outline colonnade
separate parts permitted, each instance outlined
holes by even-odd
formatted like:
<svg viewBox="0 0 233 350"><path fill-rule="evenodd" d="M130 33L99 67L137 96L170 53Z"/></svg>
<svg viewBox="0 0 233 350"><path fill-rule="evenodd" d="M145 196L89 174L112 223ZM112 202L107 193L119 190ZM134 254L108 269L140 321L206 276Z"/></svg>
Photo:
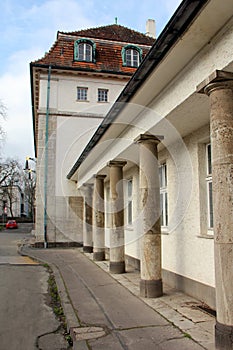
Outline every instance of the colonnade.
<svg viewBox="0 0 233 350"><path fill-rule="evenodd" d="M215 336L217 349L231 349L233 345L233 74L228 72L216 71L204 82L197 88L197 92L208 94L210 102L210 121L212 156L213 206L214 226L215 264L216 288L216 307L217 315ZM139 145L140 193L141 235L141 267L140 294L144 297L160 297L163 293L161 261L161 236L158 163L157 164L158 145L163 137L146 134L142 134L134 141ZM121 160L113 160L108 163L110 178L111 220L110 255L110 273L125 273L124 241L124 203L123 180L123 168L127 163ZM105 259L104 228L104 176L95 176L93 204L93 211L91 207L92 186L86 185L85 225L83 242L85 251L92 251L92 223L93 227L94 259L101 260ZM93 213L94 217L92 222Z"/></svg>
<svg viewBox="0 0 233 350"><path fill-rule="evenodd" d="M215 330L215 344L217 349L233 349L233 73L221 71L215 71L197 88L197 92L204 93L209 96L210 108L210 132L212 152L212 168L213 202L214 232L215 265L216 297L216 310L217 316Z"/></svg>
<svg viewBox="0 0 233 350"><path fill-rule="evenodd" d="M142 297L157 297L163 294L161 271L161 237L160 214L159 174L157 157L158 153L157 147L162 137L154 136L150 134L142 134L134 141L139 145L140 163L140 210L142 218L141 229L141 270L140 293ZM125 272L125 251L124 228L124 200L123 177L123 169L127 162L120 160L113 160L108 163L109 169L111 212L109 272L118 274ZM84 186L85 198L83 248L84 252L93 252L93 259L99 261L105 259L105 244L104 239L105 235L104 230L105 226L104 199L104 183L105 175L94 175L94 185L88 184ZM93 202L90 198L93 197Z"/></svg>

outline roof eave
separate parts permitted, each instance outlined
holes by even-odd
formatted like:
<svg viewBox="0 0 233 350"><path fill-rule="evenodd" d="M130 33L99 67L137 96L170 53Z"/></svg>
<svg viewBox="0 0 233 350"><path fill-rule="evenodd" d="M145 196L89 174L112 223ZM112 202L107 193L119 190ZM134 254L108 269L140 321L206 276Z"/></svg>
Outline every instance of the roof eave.
<svg viewBox="0 0 233 350"><path fill-rule="evenodd" d="M65 66L56 65L48 63L46 64L36 63L32 62L31 65L32 67L44 69L48 69L50 65L52 70L63 71L70 71L83 72L87 72L101 74L110 74L120 76L118 75L125 76L132 76L132 73L128 72L121 72L117 71L105 70L106 69L99 70L88 68L75 67Z"/></svg>

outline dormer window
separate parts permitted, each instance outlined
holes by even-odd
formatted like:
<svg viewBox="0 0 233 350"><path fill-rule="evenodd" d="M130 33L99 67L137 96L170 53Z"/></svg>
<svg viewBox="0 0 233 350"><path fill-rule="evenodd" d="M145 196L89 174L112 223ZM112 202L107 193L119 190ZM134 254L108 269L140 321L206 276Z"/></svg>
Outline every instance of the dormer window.
<svg viewBox="0 0 233 350"><path fill-rule="evenodd" d="M74 47L74 59L78 61L91 62L95 62L95 44L93 41L86 39L80 39L76 41Z"/></svg>
<svg viewBox="0 0 233 350"><path fill-rule="evenodd" d="M132 45L126 45L122 50L122 54L123 66L134 67L138 67L142 59L142 50L136 46Z"/></svg>

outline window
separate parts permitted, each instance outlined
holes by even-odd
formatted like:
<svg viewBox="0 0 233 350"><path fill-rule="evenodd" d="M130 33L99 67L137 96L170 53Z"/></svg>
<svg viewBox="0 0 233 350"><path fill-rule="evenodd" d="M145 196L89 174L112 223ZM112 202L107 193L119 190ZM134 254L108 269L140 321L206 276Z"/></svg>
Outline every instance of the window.
<svg viewBox="0 0 233 350"><path fill-rule="evenodd" d="M122 49L122 55L123 65L125 66L134 67L138 67L141 61L142 57L142 50L136 46L130 45L128 45Z"/></svg>
<svg viewBox="0 0 233 350"><path fill-rule="evenodd" d="M127 49L126 52L126 64L127 66L138 67L139 65L139 52L137 50L133 49Z"/></svg>
<svg viewBox="0 0 233 350"><path fill-rule="evenodd" d="M81 61L86 61L91 62L92 60L92 46L90 44L84 43L80 43L78 46L78 59Z"/></svg>
<svg viewBox="0 0 233 350"><path fill-rule="evenodd" d="M78 87L77 90L77 100L80 101L87 101L87 94L88 88L82 87Z"/></svg>
<svg viewBox="0 0 233 350"><path fill-rule="evenodd" d="M108 228L112 227L111 226L111 204L110 191L110 187L108 187L106 188L106 192L105 209L105 226Z"/></svg>
<svg viewBox="0 0 233 350"><path fill-rule="evenodd" d="M130 178L127 182L126 202L127 207L126 208L126 221L127 225L132 225L133 219L133 207L132 203L133 189L133 180L131 179Z"/></svg>
<svg viewBox="0 0 233 350"><path fill-rule="evenodd" d="M166 227L168 226L168 204L167 185L167 168L166 164L162 164L159 168L159 172L160 188L160 199L161 219L161 226Z"/></svg>
<svg viewBox="0 0 233 350"><path fill-rule="evenodd" d="M98 102L108 102L108 90L106 89L98 89Z"/></svg>
<svg viewBox="0 0 233 350"><path fill-rule="evenodd" d="M207 144L206 149L206 170L207 168L206 174L207 192L208 213L208 228L212 229L213 227L213 207L212 188L212 163L211 148L211 144Z"/></svg>
<svg viewBox="0 0 233 350"><path fill-rule="evenodd" d="M86 39L80 39L76 41L74 45L74 59L78 61L93 62L95 62L95 44L93 41Z"/></svg>

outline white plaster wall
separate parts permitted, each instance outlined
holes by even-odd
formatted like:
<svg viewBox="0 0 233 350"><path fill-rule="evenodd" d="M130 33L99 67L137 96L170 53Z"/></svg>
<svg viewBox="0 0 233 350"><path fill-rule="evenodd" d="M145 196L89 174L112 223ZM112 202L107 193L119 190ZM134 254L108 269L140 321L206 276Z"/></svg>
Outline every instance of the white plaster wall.
<svg viewBox="0 0 233 350"><path fill-rule="evenodd" d="M220 70L224 70L233 60L232 54L233 48L233 21L231 21L211 41L208 46L204 47L176 77L162 93L151 102L150 106L158 115L165 116L169 114L173 109L184 101L196 91L196 87L212 73L217 69Z"/></svg>
<svg viewBox="0 0 233 350"><path fill-rule="evenodd" d="M124 179L126 180L125 185L125 209L126 209L127 205L127 199L126 195L127 189L127 180L132 179L133 188L132 189L133 220L132 225L127 225L127 219L126 217L127 211L125 210L125 250L125 254L137 259L140 259L140 242L141 234L139 226L138 217L139 219L138 213L140 213L140 209L139 204L140 204L139 197L139 172L138 167L131 167L128 171L124 172Z"/></svg>
<svg viewBox="0 0 233 350"><path fill-rule="evenodd" d="M141 133L145 132L155 127L157 123L168 116L172 120L174 110L183 103L188 103L194 93L195 94L196 106L196 113L198 113L198 107L207 101L209 97L196 95L196 87L216 69L224 69L233 63L232 53L233 51L233 23L231 20L212 40L208 46L204 47L176 77L168 84L166 88L147 105L148 110L144 113L140 113L139 116L135 113L135 119L130 120L131 127L125 129L125 133L121 133L121 138L115 138L113 147L108 146L108 153L105 147L101 157L99 152L100 146L96 146L99 158L96 158L94 150L92 159L90 154L92 165L92 170L96 173L110 160L116 158L119 154L125 150L126 146L125 140L131 140L131 142ZM140 105L147 96L147 92L150 94L155 88L158 83L155 71L155 75L152 74L150 79L146 82L132 100L132 105L139 103L138 108L139 113L145 108ZM79 171L79 179L80 183L86 182L90 176L89 170L85 168L85 164L82 164ZM189 115L185 114L182 119L182 128L189 127L191 121ZM130 105L118 119L124 120L126 124L130 113ZM165 58L165 61L159 66L158 71L162 70L166 73L166 63L169 58ZM203 122L201 118L199 120L201 126ZM208 121L208 115L203 117ZM187 114L188 107L185 112Z"/></svg>
<svg viewBox="0 0 233 350"><path fill-rule="evenodd" d="M128 78L104 78L89 76L83 76L68 74L64 75L54 73L52 69L51 75L49 95L49 140L48 163L48 203L47 207L48 217L48 237L49 241L61 241L76 240L80 237L82 230L82 220L81 209L76 207L76 202L80 194L76 187L75 182L67 180L66 176L69 172L105 115L110 108L128 80ZM48 81L48 74L40 74L39 104L38 149L38 156L37 205L36 228L37 240L43 240L44 226L44 155L45 116L47 105ZM77 101L77 87L88 87L88 102L83 102ZM98 88L108 89L108 103L98 103Z"/></svg>
<svg viewBox="0 0 233 350"><path fill-rule="evenodd" d="M44 110L46 109L47 105L48 84L48 76L42 74L40 82L39 95L39 109ZM58 109L58 80L54 78L51 78L50 82L49 97L49 108L52 109Z"/></svg>
<svg viewBox="0 0 233 350"><path fill-rule="evenodd" d="M88 117L84 118L80 117L61 117L57 117L57 128L56 135L57 133L56 152L56 177L55 181L56 185L56 196L73 196L75 191L76 186L73 181L69 181L66 177L75 162L78 158L82 152L85 146L88 142L98 126L102 120L102 118L94 118Z"/></svg>
<svg viewBox="0 0 233 350"><path fill-rule="evenodd" d="M169 225L167 234L162 235L162 264L163 268L181 275L214 287L215 286L214 267L214 245L213 236L208 236L207 223L207 215L202 209L202 204L203 197L207 197L206 186L199 187L201 183L205 183L205 178L200 179L200 173L203 178L203 172L200 172L200 165L204 168L206 167L205 156L200 159L199 144L205 145L209 137L209 132L207 127L185 138L185 143L187 147L193 167L192 180L188 174L186 181L192 189L190 195L189 199L186 203L186 207L182 208L182 200L177 200L179 191L185 190L185 183L183 182L177 185L177 171L175 162L168 153L164 152L163 159L165 158L167 163L168 181L168 194L169 216L172 219L173 214L178 215L180 218L176 225ZM182 148L179 155L182 159ZM185 191L183 196L189 196ZM180 207L183 212L180 216Z"/></svg>
<svg viewBox="0 0 233 350"><path fill-rule="evenodd" d="M105 115L112 105L112 104L116 99L125 85L127 80L122 81L118 79L108 79L88 77L71 77L56 75L51 72L50 93L50 108L64 112L77 112L86 114ZM42 74L40 84L40 109L45 109L47 104L47 81L48 77ZM87 101L77 101L77 87L84 87L88 88L88 97ZM98 89L108 89L108 102L98 102Z"/></svg>

